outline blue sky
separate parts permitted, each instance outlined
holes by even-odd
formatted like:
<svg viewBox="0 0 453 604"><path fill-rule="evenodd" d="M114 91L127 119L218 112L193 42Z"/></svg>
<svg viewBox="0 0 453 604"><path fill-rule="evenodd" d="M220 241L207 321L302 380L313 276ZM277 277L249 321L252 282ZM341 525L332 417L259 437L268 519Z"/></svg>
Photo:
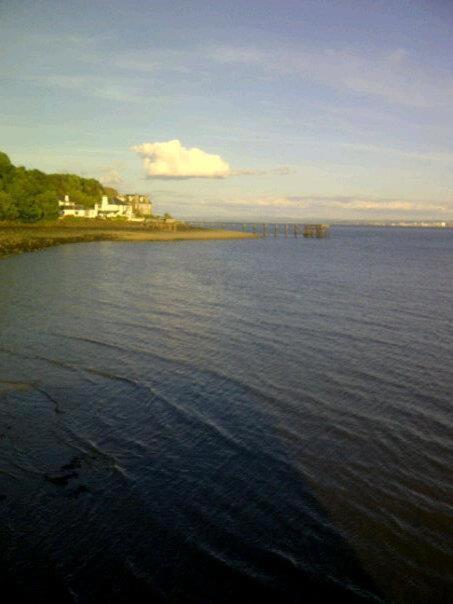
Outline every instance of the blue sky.
<svg viewBox="0 0 453 604"><path fill-rule="evenodd" d="M52 172L69 171L99 178L125 192L137 191L151 193L158 211L169 211L178 216L235 219L453 219L453 2L449 0L410 1L362 0L353 1L223 0L72 2L1 0L0 5L0 147L16 163Z"/></svg>

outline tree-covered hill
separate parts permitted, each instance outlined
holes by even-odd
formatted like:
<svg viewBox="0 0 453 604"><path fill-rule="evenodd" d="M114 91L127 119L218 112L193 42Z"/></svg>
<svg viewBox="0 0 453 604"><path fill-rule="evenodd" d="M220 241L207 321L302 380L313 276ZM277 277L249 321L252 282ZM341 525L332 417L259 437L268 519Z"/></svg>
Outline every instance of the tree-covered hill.
<svg viewBox="0 0 453 604"><path fill-rule="evenodd" d="M70 195L71 201L86 206L92 206L99 201L102 195L116 196L117 192L113 189L101 185L97 180L84 178L73 174L46 174L38 170L28 170L22 166L17 167L12 164L8 156L0 151L0 220L19 220L25 222L34 222L44 219L55 219L58 215L58 200L66 194Z"/></svg>

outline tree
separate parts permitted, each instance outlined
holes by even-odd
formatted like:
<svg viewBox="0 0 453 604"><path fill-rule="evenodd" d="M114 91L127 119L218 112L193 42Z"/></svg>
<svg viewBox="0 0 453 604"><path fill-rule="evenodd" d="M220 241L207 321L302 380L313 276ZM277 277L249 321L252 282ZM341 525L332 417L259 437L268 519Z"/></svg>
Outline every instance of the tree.
<svg viewBox="0 0 453 604"><path fill-rule="evenodd" d="M44 219L52 219L58 217L58 200L67 194L74 203L89 207L100 201L101 195L117 196L117 191L110 188L104 188L100 182L92 178L86 179L74 174L46 174L38 170L29 170L24 167L15 167L5 153L0 152L0 192L4 193L0 201L0 219L18 219L29 222Z"/></svg>
<svg viewBox="0 0 453 604"><path fill-rule="evenodd" d="M0 220L13 220L19 217L19 213L17 207L12 198L11 195L3 191L0 191Z"/></svg>
<svg viewBox="0 0 453 604"><path fill-rule="evenodd" d="M81 205L86 207L93 206L96 200L99 200L99 198L91 197L82 191L78 190L74 190L69 193L71 201L77 205Z"/></svg>
<svg viewBox="0 0 453 604"><path fill-rule="evenodd" d="M116 198L118 195L118 191L115 189L111 187L103 186L103 194L106 195L110 198Z"/></svg>
<svg viewBox="0 0 453 604"><path fill-rule="evenodd" d="M36 201L30 199L26 199L19 203L18 202L18 206L19 217L22 221L27 222L35 222L43 218L43 211Z"/></svg>
<svg viewBox="0 0 453 604"><path fill-rule="evenodd" d="M37 195L35 199L35 203L41 208L43 213L42 218L50 220L58 218L58 196L55 192L51 191L47 191Z"/></svg>
<svg viewBox="0 0 453 604"><path fill-rule="evenodd" d="M0 152L0 177L10 172L13 167L8 155L2 152Z"/></svg>
<svg viewBox="0 0 453 604"><path fill-rule="evenodd" d="M14 174L14 167L11 162L8 156L4 153L0 151L0 190L6 190L9 183Z"/></svg>

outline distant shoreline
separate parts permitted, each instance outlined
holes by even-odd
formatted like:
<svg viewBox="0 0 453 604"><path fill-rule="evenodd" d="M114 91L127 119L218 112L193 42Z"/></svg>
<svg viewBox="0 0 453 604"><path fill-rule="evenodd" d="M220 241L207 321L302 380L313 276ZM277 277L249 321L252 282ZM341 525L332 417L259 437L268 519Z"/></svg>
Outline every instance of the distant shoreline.
<svg viewBox="0 0 453 604"><path fill-rule="evenodd" d="M0 258L18 254L40 250L58 245L73 243L93 242L97 241L152 242L223 240L254 238L253 234L216 229L210 229L182 228L170 231L156 230L147 229L143 227L129 227L125 225L106 224L101 226L85 226L52 224L48 225L0 224Z"/></svg>
<svg viewBox="0 0 453 604"><path fill-rule="evenodd" d="M394 228L440 229L439 230L453 229L453 222L446 222L443 224L436 222L429 223L425 222L420 223L414 222L387 222L337 222L333 220L324 220L316 219L301 221L287 219L282 221L270 220L236 220L224 221L194 220L194 224L206 225L207 229L215 225L225 225L225 227L236 225L254 225L260 227L263 223L270 227L276 225L280 227L286 225L290 226L308 224L328 224L331 228L338 227Z"/></svg>

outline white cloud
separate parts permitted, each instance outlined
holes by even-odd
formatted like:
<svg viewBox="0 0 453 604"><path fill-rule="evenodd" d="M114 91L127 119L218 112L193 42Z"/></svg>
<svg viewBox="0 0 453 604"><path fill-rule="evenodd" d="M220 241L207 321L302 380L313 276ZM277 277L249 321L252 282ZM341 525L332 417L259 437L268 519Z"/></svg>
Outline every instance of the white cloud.
<svg viewBox="0 0 453 604"><path fill-rule="evenodd" d="M136 152L143 157L143 165L147 178L177 180L195 178L225 178L231 176L259 176L269 174L285 176L295 173L295 169L289 166L282 166L268 170L260 170L244 168L240 169L232 169L228 163L218 155L209 153L197 148L184 148L178 139L165 142L145 143L131 147L131 150Z"/></svg>
<svg viewBox="0 0 453 604"><path fill-rule="evenodd" d="M130 149L143 156L143 164L147 178L170 179L209 178L224 178L233 174L228 163L218 155L208 153L196 147L190 148L183 147L178 139L165 142L147 143L134 146Z"/></svg>
<svg viewBox="0 0 453 604"><path fill-rule="evenodd" d="M447 204L440 204L434 201L414 201L402 199L392 199L372 197L350 196L291 196L287 199L292 202L301 203L300 207L315 209L329 209L333 210L340 209L348 212L357 210L366 212L369 211L385 211L392 212L396 211L405 212L423 212L427 211L436 212L446 212L450 210Z"/></svg>
<svg viewBox="0 0 453 604"><path fill-rule="evenodd" d="M448 220L453 219L453 200L413 199L387 198L362 195L328 196L291 195L285 196L235 196L213 197L202 195L181 195L175 191L155 191L155 196L161 207L183 218L201 218L266 221L305 220L317 219L330 220L425 219Z"/></svg>

